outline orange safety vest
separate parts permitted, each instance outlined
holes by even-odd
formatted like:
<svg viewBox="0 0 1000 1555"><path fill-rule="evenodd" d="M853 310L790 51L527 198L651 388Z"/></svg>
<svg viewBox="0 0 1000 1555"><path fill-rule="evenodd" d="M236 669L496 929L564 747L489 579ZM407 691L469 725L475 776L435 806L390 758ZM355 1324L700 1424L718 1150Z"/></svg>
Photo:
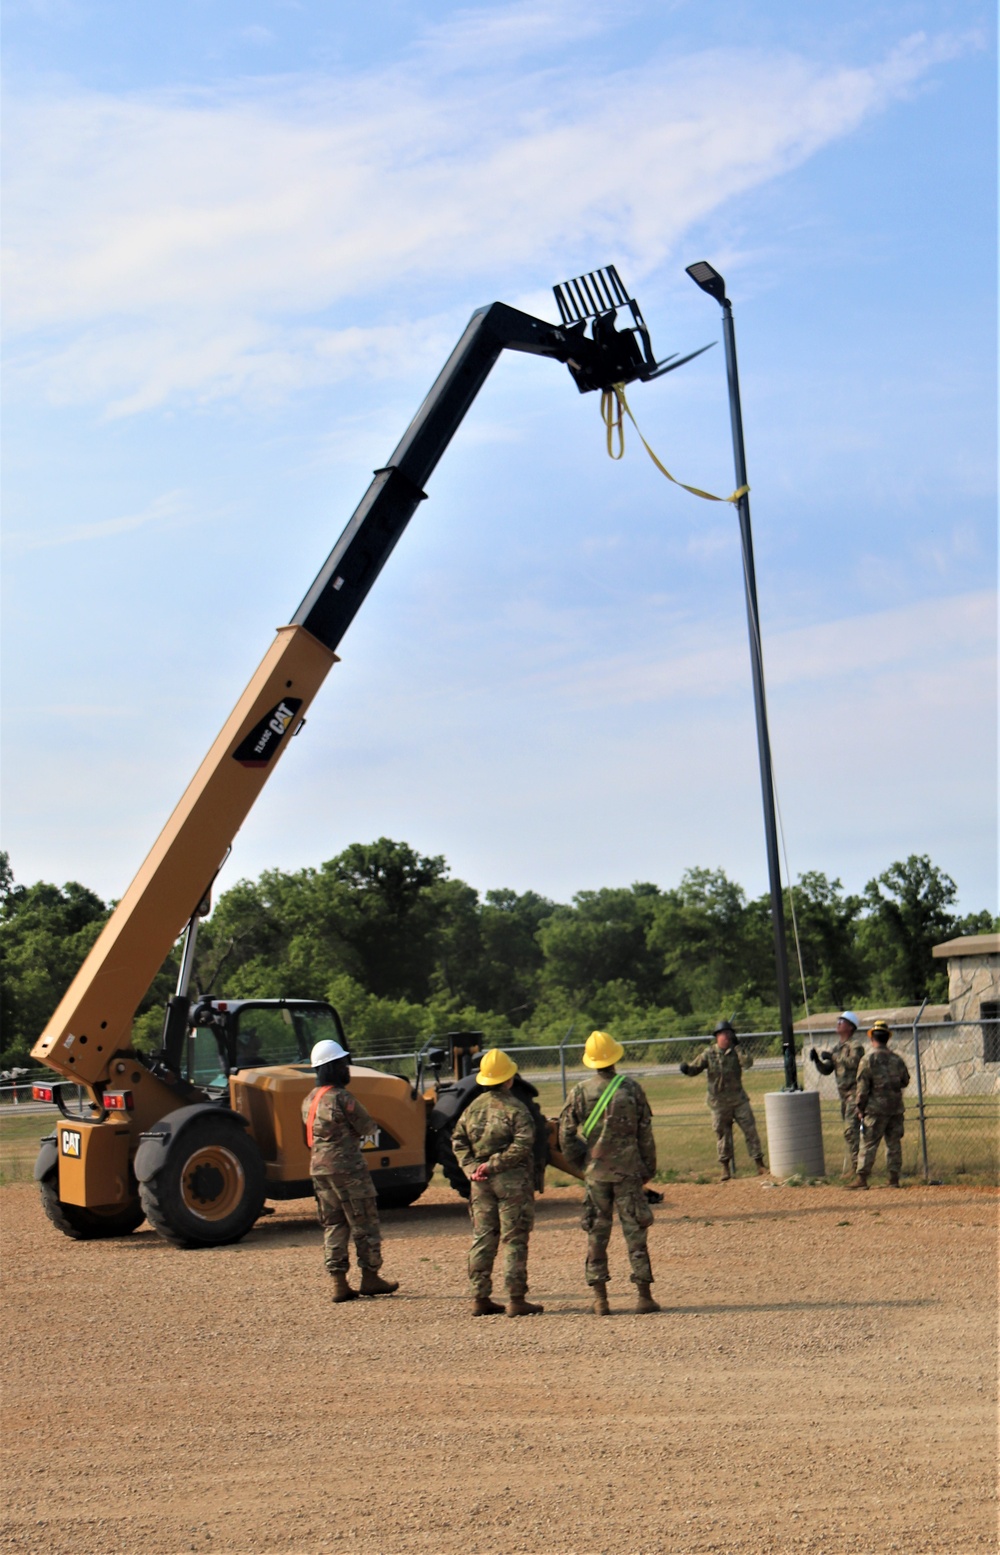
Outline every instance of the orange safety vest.
<svg viewBox="0 0 1000 1555"><path fill-rule="evenodd" d="M323 1096L335 1088L329 1085L318 1088L312 1100L306 1123L306 1137L307 1145L312 1149L314 1141L313 1126L319 1103Z"/></svg>

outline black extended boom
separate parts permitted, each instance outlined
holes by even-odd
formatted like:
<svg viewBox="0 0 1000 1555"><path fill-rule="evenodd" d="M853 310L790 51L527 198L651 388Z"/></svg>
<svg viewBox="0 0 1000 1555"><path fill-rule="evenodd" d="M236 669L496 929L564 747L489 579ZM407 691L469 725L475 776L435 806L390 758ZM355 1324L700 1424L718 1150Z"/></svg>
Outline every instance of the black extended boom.
<svg viewBox="0 0 1000 1555"><path fill-rule="evenodd" d="M692 358L655 363L648 332L634 299L629 299L613 265L554 289L562 320L558 326L497 302L474 313L462 336L386 466L376 471L372 482L291 621L335 651L425 493L423 488L504 348L546 356L567 364L581 393L657 376ZM634 324L621 331L616 328L616 309L622 303L631 309Z"/></svg>

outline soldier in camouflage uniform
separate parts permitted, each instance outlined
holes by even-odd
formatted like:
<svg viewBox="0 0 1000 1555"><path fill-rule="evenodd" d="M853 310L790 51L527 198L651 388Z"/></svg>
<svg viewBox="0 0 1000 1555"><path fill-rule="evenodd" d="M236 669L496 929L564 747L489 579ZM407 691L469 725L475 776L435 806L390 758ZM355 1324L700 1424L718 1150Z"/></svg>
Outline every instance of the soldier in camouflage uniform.
<svg viewBox="0 0 1000 1555"><path fill-rule="evenodd" d="M714 1029L715 1043L705 1049L693 1063L680 1063L681 1074L691 1076L707 1071L707 1103L712 1113L714 1130L717 1138L717 1154L722 1168L721 1180L726 1181L735 1175L733 1124L738 1124L744 1135L749 1153L756 1164L758 1175L768 1174L752 1108L742 1082L742 1072L753 1065L752 1055L738 1048L738 1036L729 1021L723 1021Z"/></svg>
<svg viewBox="0 0 1000 1555"><path fill-rule="evenodd" d="M843 1132L853 1175L857 1172L860 1132L856 1106L856 1092L857 1072L865 1051L862 1043L854 1041L859 1023L853 1010L846 1010L839 1016L836 1027L839 1043L836 1051L822 1050L819 1054L814 1046L810 1051L810 1059L821 1074L835 1074L844 1128Z"/></svg>
<svg viewBox="0 0 1000 1555"><path fill-rule="evenodd" d="M909 1072L902 1058L887 1048L892 1033L885 1020L877 1020L869 1031L871 1046L860 1062L857 1074L857 1116L863 1128L864 1152L860 1159L856 1180L849 1186L853 1189L866 1189L879 1144L884 1136L890 1187L899 1188L904 1130L904 1106L902 1092L909 1083Z"/></svg>
<svg viewBox="0 0 1000 1555"><path fill-rule="evenodd" d="M559 1119L559 1148L572 1164L585 1167L586 1198L581 1225L588 1234L586 1280L593 1292L593 1312L604 1317L609 1314L607 1287L609 1276L607 1252L616 1207L638 1295L635 1311L653 1314L661 1309L651 1295L652 1274L646 1238L654 1217L642 1186L656 1172L656 1152L649 1104L641 1084L630 1077L616 1075L615 1065L624 1055L624 1048L606 1032L592 1032L586 1043L582 1062L595 1073L575 1086L566 1101Z"/></svg>
<svg viewBox="0 0 1000 1555"><path fill-rule="evenodd" d="M468 1262L473 1316L500 1314L505 1308L491 1300L493 1266L501 1241L504 1247L504 1278L508 1293L507 1316L539 1315L543 1306L526 1301L528 1243L534 1220L534 1159L535 1125L527 1106L510 1092L518 1067L506 1053L494 1048L483 1054L476 1080L484 1089L461 1115L451 1137L456 1159L471 1181L470 1212L473 1225L473 1239Z"/></svg>
<svg viewBox="0 0 1000 1555"><path fill-rule="evenodd" d="M310 1170L321 1224L324 1228L324 1262L334 1281L333 1302L340 1303L362 1296L389 1295L398 1289L398 1282L383 1280L378 1273L382 1263L381 1238L374 1187L361 1148L361 1139L375 1133L378 1126L364 1107L348 1090L350 1076L349 1055L336 1041L324 1040L313 1047L310 1060L316 1072L318 1084L302 1103L302 1114L311 1151ZM354 1290L347 1281L349 1242L352 1234L361 1275L360 1290Z"/></svg>

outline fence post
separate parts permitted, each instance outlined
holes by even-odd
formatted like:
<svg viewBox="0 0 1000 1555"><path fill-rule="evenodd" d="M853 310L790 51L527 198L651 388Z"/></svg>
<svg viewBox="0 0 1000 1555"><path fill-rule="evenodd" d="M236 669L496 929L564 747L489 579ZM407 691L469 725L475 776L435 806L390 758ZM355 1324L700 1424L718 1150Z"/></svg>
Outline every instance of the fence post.
<svg viewBox="0 0 1000 1555"><path fill-rule="evenodd" d="M923 1174L925 1183L929 1181L929 1170L926 1131L926 1125L923 1094L918 1026L928 1000L925 996L913 1024L912 1029L916 1078L918 1119L920 1131L923 1166Z"/></svg>
<svg viewBox="0 0 1000 1555"><path fill-rule="evenodd" d="M562 1096L565 1102L567 1095L566 1065L565 1054L565 1047L571 1034L575 1027L576 1022L574 1019L564 1036L559 1047L561 1080Z"/></svg>

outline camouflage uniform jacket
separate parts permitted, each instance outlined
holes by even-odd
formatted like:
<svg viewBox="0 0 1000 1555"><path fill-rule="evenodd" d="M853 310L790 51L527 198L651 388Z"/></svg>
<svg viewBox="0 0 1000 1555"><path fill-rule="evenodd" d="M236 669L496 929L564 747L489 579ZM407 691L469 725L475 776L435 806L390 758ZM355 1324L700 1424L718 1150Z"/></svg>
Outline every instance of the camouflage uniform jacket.
<svg viewBox="0 0 1000 1555"><path fill-rule="evenodd" d="M533 1189L535 1131L533 1119L527 1107L509 1092L490 1089L478 1096L461 1115L452 1133L452 1144L458 1164L468 1174L484 1163L491 1178L514 1173L525 1175Z"/></svg>
<svg viewBox="0 0 1000 1555"><path fill-rule="evenodd" d="M630 1177L647 1182L656 1172L656 1152L649 1104L641 1084L628 1076L623 1077L610 1103L606 1106L588 1139L580 1131L606 1087L615 1081L597 1072L575 1085L563 1107L559 1121L559 1141L562 1152L573 1164L584 1165L588 1181L620 1182Z"/></svg>
<svg viewBox="0 0 1000 1555"><path fill-rule="evenodd" d="M861 1112L876 1116L891 1116L904 1114L902 1090L909 1084L909 1072L902 1058L886 1048L873 1048L864 1054L857 1072L857 1107Z"/></svg>
<svg viewBox="0 0 1000 1555"><path fill-rule="evenodd" d="M835 1073L838 1092L842 1101L853 1101L855 1096L858 1068L866 1050L861 1043L853 1043L849 1040L840 1043L834 1053L824 1050L820 1052L817 1067L822 1074Z"/></svg>
<svg viewBox="0 0 1000 1555"><path fill-rule="evenodd" d="M365 1108L345 1087L332 1087L320 1097L313 1122L313 1142L309 1172L314 1176L369 1177L368 1168L361 1150L361 1138L375 1134L377 1125ZM303 1123L307 1123L311 1105L317 1091L315 1087L302 1104Z"/></svg>
<svg viewBox="0 0 1000 1555"><path fill-rule="evenodd" d="M703 1070L707 1071L707 1099L710 1106L720 1105L741 1100L748 1100L742 1081L742 1071L753 1065L752 1055L740 1048L721 1048L713 1041L689 1066L689 1074L697 1074Z"/></svg>

